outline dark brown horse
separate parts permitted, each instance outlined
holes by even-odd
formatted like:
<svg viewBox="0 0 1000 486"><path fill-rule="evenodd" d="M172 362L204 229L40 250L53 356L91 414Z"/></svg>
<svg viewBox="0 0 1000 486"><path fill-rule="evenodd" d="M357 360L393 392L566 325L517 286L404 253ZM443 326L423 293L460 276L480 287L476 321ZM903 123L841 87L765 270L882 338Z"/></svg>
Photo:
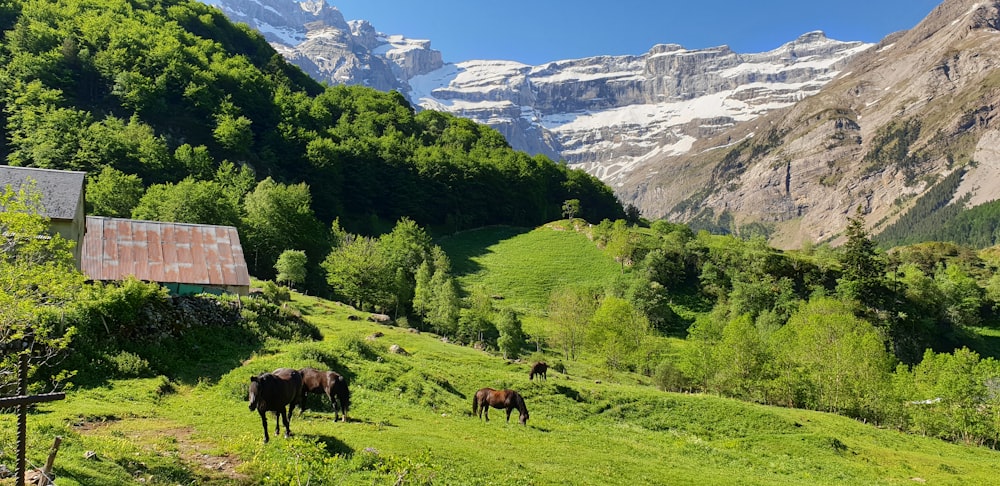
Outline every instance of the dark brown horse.
<svg viewBox="0 0 1000 486"><path fill-rule="evenodd" d="M524 401L520 394L513 390L508 389L500 390L495 390L491 388L482 388L476 392L473 401L473 415L477 415L481 417L485 414L485 420L489 422L488 413L488 409L491 407L498 409L505 409L508 423L512 411L516 407L519 412L519 422L524 426L529 418L529 414Z"/></svg>
<svg viewBox="0 0 1000 486"><path fill-rule="evenodd" d="M536 362L532 364L529 374L529 380L533 380L536 375L540 377L540 379L547 379L547 371L548 365L544 362Z"/></svg>
<svg viewBox="0 0 1000 486"><path fill-rule="evenodd" d="M276 427L275 433L279 434L282 421L285 425L285 438L292 436L289 427L289 415L300 398L302 386L302 374L297 370L286 368L280 368L271 373L264 373L260 375L251 377L249 388L249 409L259 411L264 431L264 440L266 444L269 440L266 412L270 411L275 413ZM286 414L286 406L290 407Z"/></svg>
<svg viewBox="0 0 1000 486"><path fill-rule="evenodd" d="M308 367L300 370L303 378L303 386L299 403L300 409L300 415L304 412L307 393L323 393L329 398L335 413L335 422L338 418L338 405L342 413L344 423L348 420L347 416L350 405L350 393L345 377L333 371L322 371Z"/></svg>

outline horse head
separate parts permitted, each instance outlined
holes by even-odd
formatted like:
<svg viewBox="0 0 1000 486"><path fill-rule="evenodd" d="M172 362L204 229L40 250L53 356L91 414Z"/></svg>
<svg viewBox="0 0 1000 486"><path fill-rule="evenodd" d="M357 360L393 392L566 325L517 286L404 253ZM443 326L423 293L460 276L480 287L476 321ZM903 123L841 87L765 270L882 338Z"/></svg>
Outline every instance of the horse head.
<svg viewBox="0 0 1000 486"><path fill-rule="evenodd" d="M250 380L249 391L249 410L253 411L257 408L258 402L258 386L260 378L259 376L251 376Z"/></svg>
<svg viewBox="0 0 1000 486"><path fill-rule="evenodd" d="M526 423L529 418L529 413L527 409L526 405L522 397L519 394L516 396L519 413L519 421L521 425L526 426Z"/></svg>

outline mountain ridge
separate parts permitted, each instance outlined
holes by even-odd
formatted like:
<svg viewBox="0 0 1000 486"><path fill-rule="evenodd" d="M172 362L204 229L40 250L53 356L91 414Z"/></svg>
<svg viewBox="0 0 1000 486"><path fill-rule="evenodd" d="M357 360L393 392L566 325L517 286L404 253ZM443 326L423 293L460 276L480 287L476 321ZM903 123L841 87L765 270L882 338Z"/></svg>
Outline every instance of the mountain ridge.
<svg viewBox="0 0 1000 486"><path fill-rule="evenodd" d="M378 33L368 21L344 21L337 8L317 2L308 4L333 13L324 24L303 23L308 43L276 48L305 69L313 59L326 60L331 82L351 82L400 91L417 107L445 111L495 127L515 149L542 154L588 171L613 187L621 201L637 206L650 219L664 217L722 231L764 231L778 247L794 248L806 243L837 242L849 216L859 206L875 232L893 223L940 179L959 167L968 170L953 199L969 206L992 201L1000 190L1000 134L994 130L995 107L1000 101L1000 75L992 74L1000 59L991 52L999 25L996 1L946 0L912 29L891 34L876 44L830 40L820 31L809 32L767 53L739 54L724 46L694 50L675 44L657 44L641 55L602 56L554 61L536 66L511 61L479 60L445 63L429 42ZM338 62L319 46L349 48ZM269 5L299 5L293 0L258 0Z"/></svg>
<svg viewBox="0 0 1000 486"><path fill-rule="evenodd" d="M277 50L317 79L332 83L363 84L384 90L397 89L417 107L450 112L498 129L516 149L577 165L621 189L621 181L631 168L657 155L684 153L693 141L723 130L732 124L796 102L831 80L846 59L868 47L868 43L831 41L820 31L809 32L777 48L763 53L738 54L726 46L689 50L677 44L657 44L641 55L601 56L553 61L535 66L503 60L472 60L445 64L429 42L377 33L367 21L345 21L337 8L323 3L313 21L302 17L303 10L315 11L316 1L303 8L294 0L257 0L268 15L255 17L233 7L231 0L212 0L229 16L261 31ZM280 10L290 12L284 20L270 15ZM297 30L298 36L278 35L287 29Z"/></svg>
<svg viewBox="0 0 1000 486"><path fill-rule="evenodd" d="M912 30L892 35L850 62L841 75L813 97L732 129L726 137L746 141L744 147L728 148L724 138L706 139L685 156L661 159L635 171L631 186L637 188L632 196L655 217L719 222L724 212L733 229L758 221L772 226L778 246L795 247L807 242L836 241L849 216L859 207L875 232L905 213L916 199L951 171L968 165L970 169L953 201L972 193L973 204L993 200L1000 191L1000 162L990 141L1000 140L996 131L996 108L1000 100L1000 58L996 54L1000 2L948 0ZM688 175L705 182L706 190L681 192L670 180ZM773 137L764 142L760 133Z"/></svg>

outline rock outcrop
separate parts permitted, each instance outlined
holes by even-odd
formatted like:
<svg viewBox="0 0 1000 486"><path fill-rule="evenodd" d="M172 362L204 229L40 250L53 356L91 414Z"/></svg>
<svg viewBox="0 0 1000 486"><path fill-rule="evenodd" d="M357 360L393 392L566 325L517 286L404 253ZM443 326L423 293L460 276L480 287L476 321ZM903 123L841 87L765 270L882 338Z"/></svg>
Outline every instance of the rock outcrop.
<svg viewBox="0 0 1000 486"><path fill-rule="evenodd" d="M315 79L333 84L361 84L385 91L394 90L408 92L407 79L439 68L442 64L441 53L431 49L429 41L408 39L401 36L388 36L380 33L367 21L346 21L340 11L323 0L256 0L252 2L229 0L208 0L205 2L219 7L231 20L245 23L261 33L276 50Z"/></svg>
<svg viewBox="0 0 1000 486"><path fill-rule="evenodd" d="M946 0L913 30L891 35L876 45L830 40L821 32L811 32L771 51L753 54L737 53L725 46L694 51L675 44L654 45L646 54L556 61L536 66L507 61L476 60L445 64L429 42L382 34L366 21L345 21L340 12L321 1L257 0L235 8L233 0L213 0L232 18L256 27L283 54L319 80L400 90L416 106L450 112L496 127L515 148L563 160L596 175L612 185L623 202L636 204L647 218L663 217L736 231L746 227L765 228L778 246L795 247L806 242L836 241L848 218L860 206L876 231L905 213L916 199L946 175L959 168L968 171L955 197L973 204L993 200L1000 191L1000 152L994 147L1000 138L1000 0ZM885 156L887 146L904 147L894 158Z"/></svg>
<svg viewBox="0 0 1000 486"><path fill-rule="evenodd" d="M726 46L692 51L675 44L658 45L642 56L605 56L553 62L537 66L504 61L470 61L444 65L438 70L410 79L409 99L422 107L455 113L500 129L515 148L549 156L583 168L626 192L622 183L634 167L651 158L686 153L695 141L722 132L740 121L753 119L775 109L788 106L816 92L835 76L848 59L870 46L857 42L841 42L828 39L822 32L811 32L775 50L758 54L737 54Z"/></svg>
<svg viewBox="0 0 1000 486"><path fill-rule="evenodd" d="M778 247L797 247L806 242L838 241L847 220L860 207L875 234L910 209L917 198L955 169L968 171L953 200L967 196L970 205L996 199L1000 193L1000 154L993 145L1000 139L1000 20L1000 1L947 0L912 30L892 35L845 65L841 74L815 94L792 106L734 126L723 135L699 140L688 154L657 158L635 169L622 186L630 189L626 199L639 205L647 216L727 225L730 230L757 223L769 228Z"/></svg>

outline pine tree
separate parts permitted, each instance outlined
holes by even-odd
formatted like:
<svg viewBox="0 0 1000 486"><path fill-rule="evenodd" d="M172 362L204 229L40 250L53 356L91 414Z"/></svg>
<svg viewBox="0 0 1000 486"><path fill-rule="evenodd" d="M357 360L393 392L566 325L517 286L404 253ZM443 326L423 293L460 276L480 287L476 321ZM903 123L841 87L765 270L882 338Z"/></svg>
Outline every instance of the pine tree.
<svg viewBox="0 0 1000 486"><path fill-rule="evenodd" d="M873 309L884 309L887 302L889 290L885 281L885 261L877 251L876 246L869 236L861 211L860 206L854 217L849 219L845 234L848 240L843 247L841 255L842 276L838 281L837 290L845 297L856 300Z"/></svg>

